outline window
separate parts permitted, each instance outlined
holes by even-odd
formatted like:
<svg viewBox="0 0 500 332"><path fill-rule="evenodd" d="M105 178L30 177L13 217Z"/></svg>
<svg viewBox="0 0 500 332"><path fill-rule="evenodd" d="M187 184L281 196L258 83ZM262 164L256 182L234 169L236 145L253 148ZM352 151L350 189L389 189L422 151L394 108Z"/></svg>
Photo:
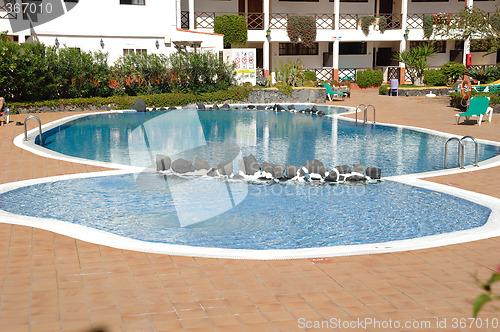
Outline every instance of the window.
<svg viewBox="0 0 500 332"><path fill-rule="evenodd" d="M367 43L365 42L340 42L339 45L339 55L358 55L367 54Z"/></svg>
<svg viewBox="0 0 500 332"><path fill-rule="evenodd" d="M142 54L147 55L147 50L145 49L123 49L123 55L125 56L131 54Z"/></svg>
<svg viewBox="0 0 500 332"><path fill-rule="evenodd" d="M120 4L129 5L143 5L145 4L145 0L120 0Z"/></svg>
<svg viewBox="0 0 500 332"><path fill-rule="evenodd" d="M446 41L434 41L430 43L425 41L411 41L410 44L410 49L411 49L418 46L422 46L425 44L429 44L433 46L436 50L437 53L446 53Z"/></svg>
<svg viewBox="0 0 500 332"><path fill-rule="evenodd" d="M293 44L295 43L279 43L279 55L318 55L318 43L314 43L312 47L306 47L301 43Z"/></svg>

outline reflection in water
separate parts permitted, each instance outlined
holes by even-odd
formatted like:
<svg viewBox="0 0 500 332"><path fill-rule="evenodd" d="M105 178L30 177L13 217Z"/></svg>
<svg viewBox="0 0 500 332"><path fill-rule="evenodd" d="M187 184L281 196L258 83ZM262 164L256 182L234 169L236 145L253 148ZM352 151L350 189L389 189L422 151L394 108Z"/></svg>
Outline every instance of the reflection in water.
<svg viewBox="0 0 500 332"><path fill-rule="evenodd" d="M379 125L356 126L351 122L312 115L263 111L183 111L95 115L77 120L44 133L46 147L68 155L96 160L147 167L151 166L151 155L162 154L173 156L183 156L193 162L197 153L206 152L205 158L214 166L223 161L229 161L245 155L254 154L259 162L267 161L271 163L300 165L306 161L317 158L330 168L336 165L360 163L366 166L376 166L382 168L383 176L429 171L443 167L445 138L411 130ZM480 144L479 159L484 160L500 153L499 147ZM466 149L466 164L474 161L474 149ZM456 151L451 150L447 159L457 160ZM238 145L241 151L236 152L229 147ZM204 146L209 150L197 150ZM139 129L142 123L145 130Z"/></svg>

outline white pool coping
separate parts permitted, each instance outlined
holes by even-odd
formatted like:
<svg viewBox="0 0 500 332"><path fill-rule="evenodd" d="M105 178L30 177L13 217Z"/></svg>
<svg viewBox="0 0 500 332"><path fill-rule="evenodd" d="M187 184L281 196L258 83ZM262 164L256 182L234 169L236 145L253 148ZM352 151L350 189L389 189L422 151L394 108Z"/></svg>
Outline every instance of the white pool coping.
<svg viewBox="0 0 500 332"><path fill-rule="evenodd" d="M128 238L92 228L54 219L29 217L13 214L0 209L0 223L19 225L42 229L88 242L120 249L162 254L214 258L247 259L265 260L311 258L345 256L394 252L423 249L474 241L500 236L500 199L490 196L457 188L422 180L427 177L460 173L500 166L500 155L480 163L479 167L468 166L464 169L450 169L399 176L386 177L385 179L440 192L465 199L484 206L490 209L491 213L485 225L473 229L411 239L370 244L333 246L317 248L257 250L212 248L147 242ZM66 175L27 180L0 185L0 194L19 188L36 184L63 180L126 174L143 171L143 168L94 161L71 157L57 153L34 144L34 138L38 133L38 128L28 131L28 141L24 142L24 134L17 136L14 140L14 144L23 149L44 157L97 166L117 169L116 170ZM381 123L377 124L411 129L424 132L447 137L457 137L454 135L418 127ZM90 114L80 114L56 120L41 127L46 131L65 122ZM499 142L478 139L478 142L500 146ZM102 112L102 114L118 112ZM349 121L354 120L343 117Z"/></svg>

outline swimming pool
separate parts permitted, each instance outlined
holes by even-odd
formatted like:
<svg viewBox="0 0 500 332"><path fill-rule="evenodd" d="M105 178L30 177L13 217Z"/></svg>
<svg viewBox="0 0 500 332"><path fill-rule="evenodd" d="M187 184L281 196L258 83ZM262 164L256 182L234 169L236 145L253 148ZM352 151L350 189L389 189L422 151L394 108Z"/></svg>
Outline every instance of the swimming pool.
<svg viewBox="0 0 500 332"><path fill-rule="evenodd" d="M359 164L380 167L384 177L443 169L445 137L404 128L379 125L356 126L354 122L332 117L324 117L298 113L263 111L206 111L178 110L170 112L158 112L94 115L77 119L56 127L44 133L45 147L65 155L115 164L149 167L155 164L155 155L161 154L193 161L196 156L208 161L214 167L221 162L234 160L237 155L244 156L253 154L260 163L264 161L283 165L287 163L299 166L308 160L319 159L330 169L335 166ZM500 154L500 146L479 144L479 161L484 160ZM474 149L469 146L466 150L466 165L474 162ZM457 149L449 149L449 167L457 162ZM230 148L227 144L235 144L241 151ZM233 169L236 173L238 169L235 161Z"/></svg>
<svg viewBox="0 0 500 332"><path fill-rule="evenodd" d="M72 236L91 241L103 237L102 243L137 250L217 257L268 258L332 256L339 252L361 253L351 248L361 248L362 253L401 250L474 239L491 233L491 228L498 220L497 202L485 204L483 199L467 193L458 196L459 191L409 180L409 174L439 170L443 167L445 135L437 135L396 126L373 125L357 126L352 122L338 118L285 112L251 111L209 111L177 110L169 112L110 114L91 115L53 126L43 134L46 147L65 155L115 166L135 166L135 172L104 177L57 179L38 184L21 185L4 190L0 197L0 208L8 212L5 217L10 221L13 217L9 213L37 218L47 225L58 219L65 225L78 225L79 232L68 231ZM380 167L387 180L374 184L330 184L322 182L297 183L293 181L238 181L226 178L186 177L151 172L157 154L170 155L172 159L202 157L213 166L222 161L233 160L233 172L238 173L238 159L253 153L259 162L267 161L283 165L287 163L299 165L314 158L320 159L328 169L338 165L359 163L368 166ZM479 144L479 160L485 160L500 154L498 144ZM466 164L473 162L473 147L466 148ZM452 148L448 156L450 164L457 159L456 150ZM290 250L299 250L302 254L289 254ZM337 109L328 113L342 113ZM146 170L136 174L138 168ZM16 197L24 197L21 203Z"/></svg>

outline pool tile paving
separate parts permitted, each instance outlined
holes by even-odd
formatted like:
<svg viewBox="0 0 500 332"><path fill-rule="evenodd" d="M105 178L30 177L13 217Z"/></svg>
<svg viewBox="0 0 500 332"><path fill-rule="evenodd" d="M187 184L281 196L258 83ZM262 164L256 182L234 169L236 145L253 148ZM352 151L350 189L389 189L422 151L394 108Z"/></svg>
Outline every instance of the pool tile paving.
<svg viewBox="0 0 500 332"><path fill-rule="evenodd" d="M479 292L474 285L475 277L484 281L498 265L499 238L428 249L394 253L332 258L265 261L198 258L151 254L116 249L84 242L43 230L0 223L0 331L85 331L101 327L113 331L300 331L299 321L324 323L331 318L344 322L368 319L383 321L428 321L434 324L447 318L447 329L433 327L429 330L456 331L451 325L452 319L470 318L472 300ZM413 125L453 133L500 141L500 120L493 116L493 122L481 125L454 125L454 109L447 107L447 98L392 97L378 96L376 90L353 91L353 97L339 104L354 106L360 103L377 105L377 121ZM11 123L0 128L0 147L2 152L0 176L1 183L47 176L106 170L102 168L38 157L12 145L13 138L22 132L22 128ZM498 179L500 168L492 168L463 174L437 177L428 180L500 197L500 183L491 179ZM481 318L500 318L500 305L487 305L481 313ZM38 113L44 124L72 113ZM14 115L12 121L23 121L24 115ZM352 327L349 331L364 330ZM379 330L368 326L368 330Z"/></svg>

